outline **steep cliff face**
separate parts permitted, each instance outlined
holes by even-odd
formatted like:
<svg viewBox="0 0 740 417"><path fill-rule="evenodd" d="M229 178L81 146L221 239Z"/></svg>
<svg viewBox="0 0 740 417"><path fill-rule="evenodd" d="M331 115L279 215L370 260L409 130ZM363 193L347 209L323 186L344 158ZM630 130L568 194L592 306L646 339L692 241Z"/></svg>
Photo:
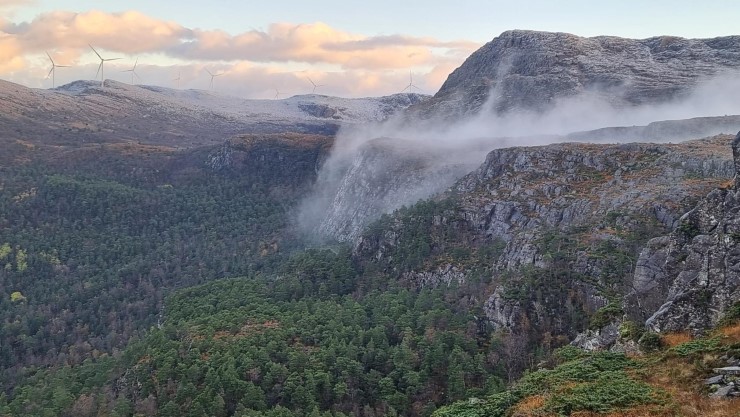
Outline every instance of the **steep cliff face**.
<svg viewBox="0 0 740 417"><path fill-rule="evenodd" d="M433 99L414 108L415 113L424 117L459 117L477 113L483 110L501 114L516 109L545 110L557 99L587 93L619 106L662 102L684 94L700 80L723 72L740 68L740 37L734 36L709 39L688 39L666 36L637 40L606 36L586 38L564 33L511 30L503 33L471 55L463 64L451 74Z"/></svg>
<svg viewBox="0 0 740 417"><path fill-rule="evenodd" d="M637 257L647 240L673 230L680 218L711 190L732 177L734 169L729 143L732 137L724 136L672 145L640 144L611 145L567 144L494 150L477 170L464 177L427 208L400 212L366 231L358 241L355 252L358 259L395 274L413 286L458 285L470 292L468 303L478 305L494 329L521 333L536 330L538 335L574 337L576 332L587 327L592 316L601 308L614 303L631 290ZM424 260L411 265L402 262L419 250L425 255Z"/></svg>
<svg viewBox="0 0 740 417"><path fill-rule="evenodd" d="M697 206L682 217L676 229L669 235L652 239L640 255L632 284L633 289L628 296L626 304L628 313L634 318L646 321L646 326L656 331L682 331L687 329L698 332L714 326L729 307L740 300L740 217L740 180L737 174L740 167L740 133L732 143L734 157L735 179L731 186L713 190Z"/></svg>

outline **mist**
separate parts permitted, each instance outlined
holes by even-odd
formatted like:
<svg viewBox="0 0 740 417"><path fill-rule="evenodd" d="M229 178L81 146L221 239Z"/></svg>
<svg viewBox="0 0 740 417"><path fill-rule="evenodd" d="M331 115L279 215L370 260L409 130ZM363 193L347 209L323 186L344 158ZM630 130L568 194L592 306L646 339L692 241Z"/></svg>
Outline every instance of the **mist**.
<svg viewBox="0 0 740 417"><path fill-rule="evenodd" d="M456 121L433 119L427 120L409 119L407 114L399 114L385 122L340 130L330 155L320 169L313 193L302 202L298 217L299 226L310 236L353 242L357 240L363 227L383 214L446 190L456 181L479 166L491 150L504 147L545 145L560 142L676 142L740 130L740 117L727 119L723 124L693 122L693 129L685 129L685 124L645 139L644 129L621 129L619 136L608 129L597 134L589 131L611 127L636 127L662 121L733 115L740 115L740 73L727 73L697 82L693 88L667 102L628 106L618 92L593 90L554 101L548 110L543 113L519 108L500 115L493 110L502 98L493 87L488 100L477 114Z"/></svg>

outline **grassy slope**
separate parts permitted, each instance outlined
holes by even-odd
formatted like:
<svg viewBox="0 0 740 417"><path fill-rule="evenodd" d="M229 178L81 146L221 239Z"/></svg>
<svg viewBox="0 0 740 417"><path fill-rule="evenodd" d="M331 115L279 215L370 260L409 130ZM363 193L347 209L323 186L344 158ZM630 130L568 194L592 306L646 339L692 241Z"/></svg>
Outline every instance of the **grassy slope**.
<svg viewBox="0 0 740 417"><path fill-rule="evenodd" d="M552 369L543 369L527 374L509 390L483 399L470 399L442 408L435 413L434 417L525 416L556 416L561 415L627 417L650 416L704 416L719 417L740 415L740 398L728 399L713 399L708 397L708 388L702 385L702 380L710 376L714 367L727 366L722 359L724 355L737 357L740 353L740 320L727 325L702 338L693 339L687 334L669 334L662 337L663 346L661 350L638 357L603 352L585 353L573 348L562 349L557 356L557 366Z"/></svg>

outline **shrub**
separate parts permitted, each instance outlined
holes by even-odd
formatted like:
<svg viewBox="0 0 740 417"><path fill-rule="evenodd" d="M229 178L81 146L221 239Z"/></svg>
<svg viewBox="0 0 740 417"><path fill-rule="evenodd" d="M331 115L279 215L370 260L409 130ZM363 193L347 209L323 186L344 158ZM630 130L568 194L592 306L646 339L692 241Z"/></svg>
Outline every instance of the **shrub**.
<svg viewBox="0 0 740 417"><path fill-rule="evenodd" d="M739 302L734 303L723 316L718 323L718 327L723 327L732 325L740 321L740 300Z"/></svg>
<svg viewBox="0 0 740 417"><path fill-rule="evenodd" d="M629 407L637 405L657 403L652 388L644 383L636 381L630 378L622 371L602 372L595 381L580 384L567 388L563 392L553 395L546 404L546 409L562 415L569 415L573 412L578 411L607 412L619 407Z"/></svg>
<svg viewBox="0 0 740 417"><path fill-rule="evenodd" d="M591 318L590 321L589 328L593 330L601 329L623 315L623 311L620 303L610 302L607 305L597 310Z"/></svg>
<svg viewBox="0 0 740 417"><path fill-rule="evenodd" d="M670 351L681 356L690 356L698 353L702 353L717 350L720 346L720 342L719 338L711 338L709 339L698 339L680 344L670 349Z"/></svg>
<svg viewBox="0 0 740 417"><path fill-rule="evenodd" d="M619 327L619 334L621 338L629 340L638 341L645 331L644 327L633 321L624 321Z"/></svg>
<svg viewBox="0 0 740 417"><path fill-rule="evenodd" d="M652 352L658 350L662 348L663 344L662 340L659 334L650 331L646 331L640 338L638 342L642 350L646 352Z"/></svg>

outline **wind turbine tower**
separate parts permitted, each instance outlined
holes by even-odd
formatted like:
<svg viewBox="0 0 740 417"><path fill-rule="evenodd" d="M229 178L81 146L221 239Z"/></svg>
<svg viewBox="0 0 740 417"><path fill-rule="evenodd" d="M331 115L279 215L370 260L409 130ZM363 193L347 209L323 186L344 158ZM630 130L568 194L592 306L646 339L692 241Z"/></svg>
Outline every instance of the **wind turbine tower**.
<svg viewBox="0 0 740 417"><path fill-rule="evenodd" d="M101 76L101 87L104 87L104 62L109 61L122 59L120 58L109 58L105 59L97 52L93 46L89 44L90 47L98 57L100 60L100 64L96 73L96 79L99 72Z"/></svg>
<svg viewBox="0 0 740 417"><path fill-rule="evenodd" d="M138 63L138 58L137 58L134 65L131 69L120 71L123 72L131 72L131 85L134 85L134 75L140 82L141 80L141 79L139 75L135 72L136 67Z"/></svg>
<svg viewBox="0 0 740 417"><path fill-rule="evenodd" d="M409 78L410 82L409 83L401 92L402 93L406 92L408 89L409 93L413 92L413 88L414 89L421 91L421 89L417 87L417 86L413 84L413 78L411 70L409 73Z"/></svg>
<svg viewBox="0 0 740 417"><path fill-rule="evenodd" d="M177 89L181 88L180 87L181 73L182 72L178 72L178 77L174 79L173 80L177 82Z"/></svg>
<svg viewBox="0 0 740 417"><path fill-rule="evenodd" d="M315 94L316 89L320 87L324 87L326 85L320 84L318 84L314 83L310 77L307 77L310 82L311 83L313 87L312 94Z"/></svg>
<svg viewBox="0 0 740 417"><path fill-rule="evenodd" d="M52 88L56 87L55 86L55 69L58 67L68 67L70 66L63 65L59 65L55 64L55 63L51 57L48 52L46 52L47 56L50 60L52 64L52 66L46 78L48 79L50 75L52 78Z"/></svg>
<svg viewBox="0 0 740 417"><path fill-rule="evenodd" d="M209 86L210 90L213 90L214 78L220 76L224 74L225 73L212 74L206 67L206 72L211 76Z"/></svg>

